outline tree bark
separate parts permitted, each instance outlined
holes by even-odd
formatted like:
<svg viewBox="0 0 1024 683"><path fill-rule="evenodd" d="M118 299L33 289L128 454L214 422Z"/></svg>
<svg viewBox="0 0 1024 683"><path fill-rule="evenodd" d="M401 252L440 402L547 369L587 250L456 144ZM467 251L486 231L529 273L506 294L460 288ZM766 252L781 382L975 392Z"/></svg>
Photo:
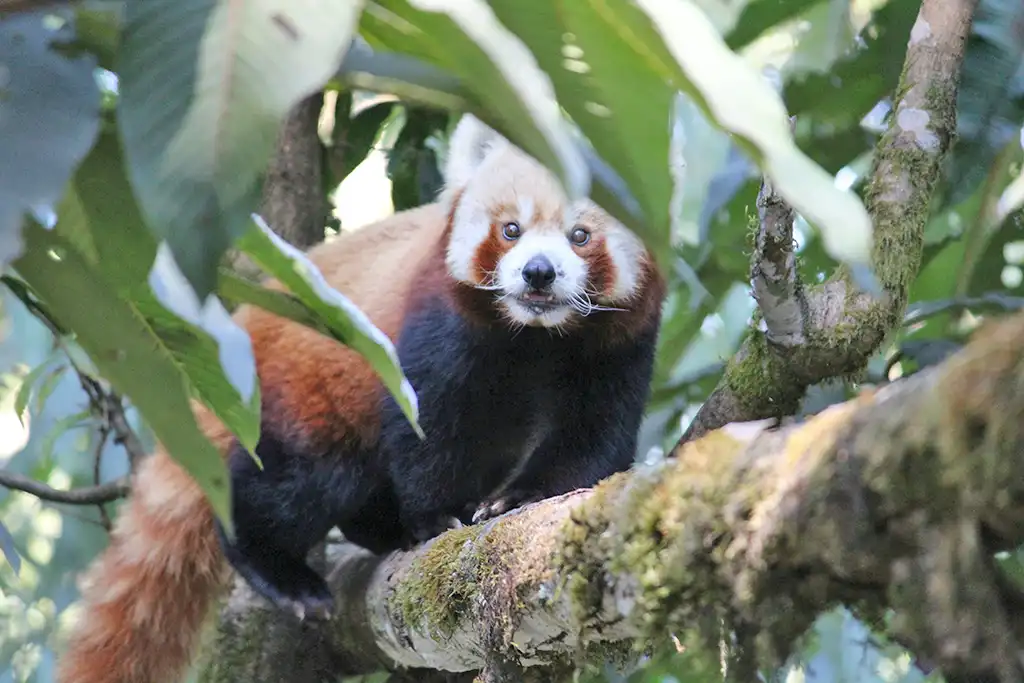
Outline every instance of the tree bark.
<svg viewBox="0 0 1024 683"><path fill-rule="evenodd" d="M866 201L874 228L872 270L880 291L872 292L859 288L847 267L840 267L825 284L805 288L784 279L781 296L757 297L767 326L765 333L754 329L729 364L719 385L704 404L680 440L680 445L727 423L793 415L808 387L833 377L854 376L862 372L887 335L902 322L910 286L919 271L930 201L945 157L957 129L956 106L960 70L977 0L923 0L916 23L909 38L904 66L894 101L894 114L889 128L877 145ZM773 263L770 251L778 234L778 217L787 218L779 199L762 193L761 224L751 272L755 294L764 283L764 267ZM772 334L779 328L779 317L789 320L784 335Z"/></svg>
<svg viewBox="0 0 1024 683"><path fill-rule="evenodd" d="M323 172L324 150L318 132L318 123L323 105L323 92L317 92L297 104L286 118L279 134L273 155L264 176L260 214L274 232L296 247L304 250L324 240L326 223L330 205L324 189ZM243 253L231 249L228 258L231 270L245 277L258 280L262 275L260 269Z"/></svg>
<svg viewBox="0 0 1024 683"><path fill-rule="evenodd" d="M351 545L332 545L326 554L339 611L322 640L341 670L351 673L409 666L459 672L486 668L495 660L523 668L607 658L632 642L659 643L675 632L686 642L699 642L709 615L743 626L751 653L762 666L779 662L822 611L843 602L869 617L894 608L893 633L950 675L998 677L1002 681L1021 681L1020 655L1024 644L1024 595L999 574L992 553L1024 542L1024 346L1024 314L984 328L972 343L942 365L831 408L798 425L768 431L763 423L731 425L685 445L676 457L659 466L618 475L596 486L516 510L488 523L445 533L412 552L376 557ZM220 680L264 681L246 668ZM247 641L255 653L267 643Z"/></svg>

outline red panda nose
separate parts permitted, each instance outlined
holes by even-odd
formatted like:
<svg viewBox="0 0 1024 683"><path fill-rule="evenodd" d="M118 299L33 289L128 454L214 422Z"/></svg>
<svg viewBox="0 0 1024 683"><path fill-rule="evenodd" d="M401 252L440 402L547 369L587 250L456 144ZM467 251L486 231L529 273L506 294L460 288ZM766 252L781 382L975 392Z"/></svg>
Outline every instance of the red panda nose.
<svg viewBox="0 0 1024 683"><path fill-rule="evenodd" d="M556 279L556 274L554 266L548 258L539 254L534 256L527 262L522 271L522 276L526 283L532 288L536 290L541 290L549 288Z"/></svg>

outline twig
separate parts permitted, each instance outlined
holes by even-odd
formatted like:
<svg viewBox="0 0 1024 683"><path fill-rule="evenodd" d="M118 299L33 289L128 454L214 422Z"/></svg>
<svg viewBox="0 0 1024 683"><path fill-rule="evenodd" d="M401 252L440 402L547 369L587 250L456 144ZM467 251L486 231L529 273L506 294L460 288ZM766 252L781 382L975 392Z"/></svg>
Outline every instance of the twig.
<svg viewBox="0 0 1024 683"><path fill-rule="evenodd" d="M97 443L94 452L94 463L93 474L95 486L100 486L101 470L103 454L106 445L110 434L110 428L108 423L104 421L99 425ZM112 528L112 522L103 504L101 503L97 505L103 527L109 532Z"/></svg>
<svg viewBox="0 0 1024 683"><path fill-rule="evenodd" d="M960 70L977 0L923 0L909 40L890 129L879 140L865 202L874 227L872 268L882 291L878 297L857 288L847 268L841 266L829 281L805 290L806 313L803 317L806 343L788 346L770 343L768 336L753 331L727 366L724 376L677 444L676 452L687 442L731 422L743 422L794 414L808 387L827 379L860 374L888 334L903 321L909 287L918 274L930 201L945 157L956 131L956 105ZM790 331L789 321L800 320L791 309L772 324ZM786 259L780 263L785 273Z"/></svg>
<svg viewBox="0 0 1024 683"><path fill-rule="evenodd" d="M112 502L126 496L129 490L128 478L121 478L101 485L68 490L58 490L31 478L6 470L0 470L0 485L10 489L29 493L49 502L79 505L94 505Z"/></svg>

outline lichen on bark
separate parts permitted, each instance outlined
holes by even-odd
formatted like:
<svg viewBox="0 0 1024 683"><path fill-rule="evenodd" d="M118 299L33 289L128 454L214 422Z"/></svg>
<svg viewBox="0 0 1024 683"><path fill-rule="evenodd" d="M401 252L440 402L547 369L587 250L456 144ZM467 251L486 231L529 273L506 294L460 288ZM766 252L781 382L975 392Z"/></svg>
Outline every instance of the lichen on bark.
<svg viewBox="0 0 1024 683"><path fill-rule="evenodd" d="M873 225L872 270L880 292L861 291L848 268L841 264L826 283L805 289L808 304L806 344L779 346L771 343L764 332L754 328L726 369L722 380L696 416L679 443L691 440L727 423L793 414L808 386L833 377L857 377L890 333L902 322L911 283L917 276L923 252L924 230L935 185L939 181L941 165L955 136L959 69L977 0L924 0L907 47L906 59L894 97L894 113L889 127L878 142L864 200Z"/></svg>

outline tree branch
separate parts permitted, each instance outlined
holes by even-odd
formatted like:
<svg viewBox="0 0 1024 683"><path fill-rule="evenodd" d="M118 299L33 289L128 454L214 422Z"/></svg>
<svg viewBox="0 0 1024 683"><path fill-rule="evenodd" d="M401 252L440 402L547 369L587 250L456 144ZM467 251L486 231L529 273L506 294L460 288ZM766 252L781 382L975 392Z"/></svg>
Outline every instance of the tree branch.
<svg viewBox="0 0 1024 683"><path fill-rule="evenodd" d="M832 407L805 422L771 431L761 425L732 425L684 446L675 460L609 478L593 490L579 491L516 510L488 523L449 532L412 551L378 558L352 545L331 545L326 556L338 609L325 643L344 674L403 666L472 672L500 658L515 668L604 658L635 641L666 644L673 632L686 643L701 642L702 625L722 618L743 630L745 655L765 667L779 662L822 611L843 602L872 618L893 607L895 635L952 676L996 676L1003 681L1022 680L1018 654L1024 646L1024 596L998 573L992 553L1024 541L1024 319L1021 314L983 329L967 347L942 365ZM241 582L230 601L258 601ZM223 667L221 681L234 679Z"/></svg>
<svg viewBox="0 0 1024 683"><path fill-rule="evenodd" d="M929 203L956 128L956 103L960 67L977 0L923 0L908 46L895 101L893 121L877 147L865 203L874 225L873 270L882 290L878 298L856 288L847 269L841 266L826 284L806 290L805 310L784 249L773 251L779 260L768 258L772 269L765 270L763 257L755 261L753 284L768 333L752 332L728 366L721 381L680 440L679 445L728 423L793 414L808 387L831 377L859 374L889 332L902 322L910 285L919 270ZM758 243L765 238L770 248L772 230L784 238L785 228L766 229L766 223L786 225L785 207L771 200L771 192L763 187L758 201L762 222ZM764 273L777 274L776 282L764 282Z"/></svg>
<svg viewBox="0 0 1024 683"><path fill-rule="evenodd" d="M29 493L49 502L79 505L94 505L112 502L126 496L129 490L128 478L122 478L101 485L67 490L58 490L31 478L5 470L0 470L0 485L10 489Z"/></svg>
<svg viewBox="0 0 1024 683"><path fill-rule="evenodd" d="M808 307L797 269L793 231L795 212L783 198L776 193L769 178L764 177L756 202L760 218L751 274L752 293L762 313L768 341L775 346L790 347L805 343ZM791 130L794 121L791 117Z"/></svg>

